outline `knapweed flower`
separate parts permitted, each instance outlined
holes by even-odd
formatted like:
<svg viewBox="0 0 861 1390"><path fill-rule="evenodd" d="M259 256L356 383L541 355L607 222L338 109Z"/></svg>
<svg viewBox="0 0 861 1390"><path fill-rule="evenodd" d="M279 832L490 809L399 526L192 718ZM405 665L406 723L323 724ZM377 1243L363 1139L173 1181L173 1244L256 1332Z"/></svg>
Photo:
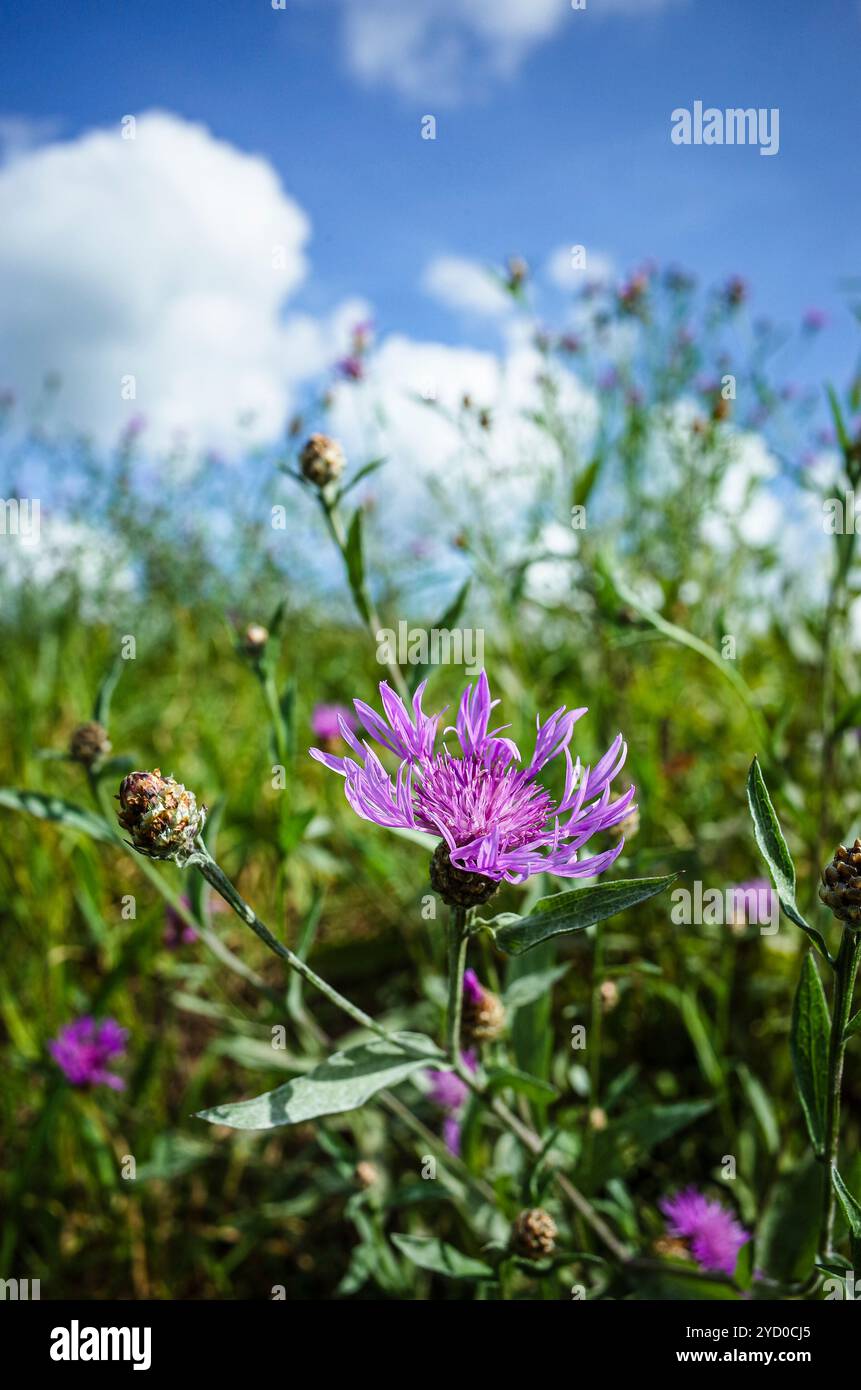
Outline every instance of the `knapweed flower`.
<svg viewBox="0 0 861 1390"><path fill-rule="evenodd" d="M558 1232L556 1224L548 1212L541 1207L520 1211L512 1226L510 1237L510 1247L516 1253L527 1259L536 1260L553 1253Z"/></svg>
<svg viewBox="0 0 861 1390"><path fill-rule="evenodd" d="M440 840L431 865L431 884L447 903L463 906L487 901L502 880L518 884L540 871L564 877L590 877L602 873L620 854L625 841L606 851L581 859L582 846L595 834L617 826L631 810L634 787L611 803L611 783L624 764L627 749L621 734L593 767L584 767L569 751L575 723L587 710L558 708L543 724L539 718L533 755L524 761L515 743L498 729L489 731L490 715L498 701L491 701L487 678L483 671L476 684L464 690L453 731L460 746L459 756L436 743L441 714L427 716L421 707L426 682L415 691L411 714L385 681L380 686L384 716L359 699L353 704L366 734L399 761L396 774L391 777L367 738L360 740L343 720L338 727L350 751L343 758L312 748L312 756L344 777L346 798L358 815L381 826L421 831ZM565 755L565 780L561 796L556 800L540 781L541 771L558 755Z"/></svg>
<svg viewBox="0 0 861 1390"><path fill-rule="evenodd" d="M444 1140L450 1152L456 1155L460 1154L461 1116L469 1095L469 1086L456 1072L428 1068L427 1076L431 1084L428 1095L431 1102L444 1112L443 1133ZM475 1071L477 1064L475 1052L468 1051L463 1053L462 1060L471 1071Z"/></svg>
<svg viewBox="0 0 861 1390"><path fill-rule="evenodd" d="M96 769L111 750L112 746L106 730L101 724L94 720L80 725L73 731L69 744L69 755L71 759L82 764L86 768Z"/></svg>
<svg viewBox="0 0 861 1390"><path fill-rule="evenodd" d="M704 1271L719 1272L732 1276L735 1271L739 1250L751 1238L727 1208L718 1201L708 1199L695 1188L691 1187L670 1198L664 1199L658 1204L667 1221L667 1231L671 1237L684 1242L691 1255Z"/></svg>
<svg viewBox="0 0 861 1390"><path fill-rule="evenodd" d="M108 1070L109 1060L124 1055L126 1048L127 1031L111 1018L98 1021L89 1016L85 1016L61 1028L57 1038L48 1044L50 1053L71 1084L77 1086L105 1085L115 1090L122 1090L125 1084L122 1078Z"/></svg>
<svg viewBox="0 0 861 1390"><path fill-rule="evenodd" d="M131 836L131 845L146 857L162 860L172 860L183 867L195 852L195 842L205 823L206 807L198 807L194 794L171 777L163 777L157 767L153 772L135 770L122 781L117 799L120 803L119 823Z"/></svg>
<svg viewBox="0 0 861 1390"><path fill-rule="evenodd" d="M475 971L470 968L464 972L462 999L462 1040L465 1045L494 1041L504 1032L506 1021L506 1010L500 998L481 984Z"/></svg>
<svg viewBox="0 0 861 1390"><path fill-rule="evenodd" d="M345 458L341 445L335 440L320 433L315 433L308 439L300 454L300 465L303 476L316 487L322 488L338 480L343 472L345 465Z"/></svg>
<svg viewBox="0 0 861 1390"><path fill-rule="evenodd" d="M321 703L314 707L311 717L311 728L314 735L327 749L336 744L341 737L340 720L343 719L351 731L355 732L357 725L353 714L346 706L336 703Z"/></svg>

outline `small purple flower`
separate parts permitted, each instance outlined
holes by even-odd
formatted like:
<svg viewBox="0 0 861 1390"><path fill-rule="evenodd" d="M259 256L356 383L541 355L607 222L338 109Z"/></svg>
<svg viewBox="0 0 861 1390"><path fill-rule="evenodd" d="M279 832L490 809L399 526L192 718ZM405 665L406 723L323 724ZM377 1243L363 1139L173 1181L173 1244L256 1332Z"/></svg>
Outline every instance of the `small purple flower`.
<svg viewBox="0 0 861 1390"><path fill-rule="evenodd" d="M491 701L487 678L483 671L476 684L464 690L453 731L461 747L460 757L435 746L441 714L429 716L422 710L423 681L412 699L412 715L385 681L380 686L384 717L360 700L353 701L359 720L367 734L399 761L394 780L367 739L360 741L343 718L338 727L351 752L344 758L313 748L310 755L345 778L345 796L357 815L382 827L415 829L444 841L453 867L498 882L522 883L534 873L545 872L563 877L590 877L602 873L622 852L624 840L609 850L581 859L579 851L593 835L618 825L633 808L634 786L611 803L611 784L625 762L627 749L621 733L592 768L572 759L569 749L575 723L587 710L558 708L543 724L538 718L534 752L525 763L516 745L498 729L489 732L490 715L498 701ZM565 758L565 783L558 802L538 779L543 768L561 753Z"/></svg>
<svg viewBox="0 0 861 1390"><path fill-rule="evenodd" d="M428 1068L427 1075L432 1083L428 1095L432 1103L444 1112L443 1131L444 1140L449 1151L458 1156L460 1151L461 1115L469 1095L469 1086L453 1071L444 1071ZM463 1060L469 1070L475 1072L477 1064L476 1054L471 1050L463 1053Z"/></svg>
<svg viewBox="0 0 861 1390"><path fill-rule="evenodd" d="M362 358L354 354L349 354L338 361L336 365L336 371L343 379L356 382L362 380L365 375L365 368Z"/></svg>
<svg viewBox="0 0 861 1390"><path fill-rule="evenodd" d="M111 1058L123 1055L126 1049L127 1032L111 1017L98 1022L88 1015L62 1027L56 1039L48 1044L49 1051L72 1085L79 1086L106 1085L115 1090L123 1090L125 1082L106 1068Z"/></svg>
<svg viewBox="0 0 861 1390"><path fill-rule="evenodd" d="M165 923L163 937L163 943L169 949L175 949L184 944L191 944L198 939L198 933L195 928L187 923L179 913L169 903L165 908ZM184 894L181 899L184 907L191 908L190 900Z"/></svg>
<svg viewBox="0 0 861 1390"><path fill-rule="evenodd" d="M751 1238L728 1209L715 1200L708 1199L693 1186L669 1198L664 1199L658 1204L667 1221L667 1228L670 1235L687 1243L693 1257L703 1270L721 1272L731 1277L735 1271L739 1250Z"/></svg>
<svg viewBox="0 0 861 1390"><path fill-rule="evenodd" d="M481 985L476 972L469 967L464 973L463 982L463 998L465 1003L480 1006L484 997L484 991Z"/></svg>
<svg viewBox="0 0 861 1390"><path fill-rule="evenodd" d="M807 333L812 334L820 332L828 326L829 320L829 316L824 310L814 307L808 309L803 316L802 323L803 330Z"/></svg>
<svg viewBox="0 0 861 1390"><path fill-rule="evenodd" d="M352 731L356 730L357 726L355 718L346 706L336 703L321 703L314 707L311 718L311 728L314 735L326 745L331 746L341 737L340 720L344 720Z"/></svg>

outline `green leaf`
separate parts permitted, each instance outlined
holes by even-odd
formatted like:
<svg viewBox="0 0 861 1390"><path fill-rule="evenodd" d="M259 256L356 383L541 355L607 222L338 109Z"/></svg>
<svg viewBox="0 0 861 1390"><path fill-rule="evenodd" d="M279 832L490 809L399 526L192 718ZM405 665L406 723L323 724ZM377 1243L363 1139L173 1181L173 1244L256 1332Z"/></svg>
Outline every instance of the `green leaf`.
<svg viewBox="0 0 861 1390"><path fill-rule="evenodd" d="M553 1101L559 1094L556 1088L549 1083L516 1068L508 1066L501 1066L488 1069L487 1074L488 1091L493 1091L510 1088L536 1101Z"/></svg>
<svg viewBox="0 0 861 1390"><path fill-rule="evenodd" d="M584 929L657 895L679 877L674 873L667 876L600 883L584 889L560 893L539 900L531 914L495 932L495 943L509 955L519 955L551 937Z"/></svg>
<svg viewBox="0 0 861 1390"><path fill-rule="evenodd" d="M107 729L109 725L111 703L113 694L125 664L124 660L118 654L102 681L98 690L93 710L93 719Z"/></svg>
<svg viewBox="0 0 861 1390"><path fill-rule="evenodd" d="M505 990L502 997L506 1012L510 1017L516 1010L549 994L556 982L566 974L570 967L568 963L543 970L534 971L515 978Z"/></svg>
<svg viewBox="0 0 861 1390"><path fill-rule="evenodd" d="M757 1264L772 1278L785 1284L805 1279L810 1272L817 1252L821 1206L822 1171L820 1166L811 1156L800 1165L780 1177L769 1198L758 1227L756 1238Z"/></svg>
<svg viewBox="0 0 861 1390"><path fill-rule="evenodd" d="M494 1270L484 1262L466 1256L450 1245L434 1237L417 1236L395 1233L392 1237L392 1242L405 1256L422 1269L460 1279L494 1278Z"/></svg>
<svg viewBox="0 0 861 1390"><path fill-rule="evenodd" d="M769 1154L776 1155L780 1146L780 1132L772 1103L765 1089L757 1078L744 1063L739 1063L737 1071L748 1102L759 1125Z"/></svg>
<svg viewBox="0 0 861 1390"><path fill-rule="evenodd" d="M832 1183L850 1230L853 1240L861 1240L861 1206L849 1190L836 1168L831 1168Z"/></svg>
<svg viewBox="0 0 861 1390"><path fill-rule="evenodd" d="M456 624L465 604L471 582L468 578L461 587L451 603L439 620L432 625L432 629L441 632L447 632ZM430 670L430 666L420 663L410 669L409 680L409 687L412 694Z"/></svg>
<svg viewBox="0 0 861 1390"><path fill-rule="evenodd" d="M805 955L793 1006L790 1042L796 1084L812 1145L816 1154L821 1156L825 1142L829 1042L831 1027L824 989L811 952Z"/></svg>
<svg viewBox="0 0 861 1390"><path fill-rule="evenodd" d="M847 1039L857 1033L861 1028L861 1010L859 1010L849 1020L844 1031L844 1038Z"/></svg>
<svg viewBox="0 0 861 1390"><path fill-rule="evenodd" d="M57 797L33 791L0 788L0 806L27 813L39 819L53 822L65 827L84 832L94 839L108 843L117 843L117 837L110 826L100 817L74 804Z"/></svg>
<svg viewBox="0 0 861 1390"><path fill-rule="evenodd" d="M361 508L357 508L350 523L344 553L348 579L356 607L365 622L371 622L371 607L366 585L363 536L363 513Z"/></svg>
<svg viewBox="0 0 861 1390"><path fill-rule="evenodd" d="M712 1110L715 1102L708 1100L691 1100L664 1105L652 1104L636 1107L610 1122L607 1128L594 1134L590 1163L578 1170L581 1184L588 1191L597 1191L604 1187L609 1179L623 1175L646 1160L653 1149Z"/></svg>
<svg viewBox="0 0 861 1390"><path fill-rule="evenodd" d="M406 1048L385 1040L375 1040L335 1054L305 1075L255 1098L198 1112L197 1118L239 1129L268 1129L356 1109L382 1089L394 1087L415 1071L438 1062L442 1056L430 1039L417 1034L398 1034Z"/></svg>
<svg viewBox="0 0 861 1390"><path fill-rule="evenodd" d="M805 932L816 949L828 963L832 964L830 953L820 932L808 924L797 908L795 896L796 877L794 864L771 801L758 760L755 756L750 768L747 781L747 796L757 844L770 872L781 906L788 917Z"/></svg>
<svg viewBox="0 0 861 1390"><path fill-rule="evenodd" d="M338 499L340 501L353 489L360 483L380 468L387 462L387 458L381 457L367 463L360 468L339 492Z"/></svg>

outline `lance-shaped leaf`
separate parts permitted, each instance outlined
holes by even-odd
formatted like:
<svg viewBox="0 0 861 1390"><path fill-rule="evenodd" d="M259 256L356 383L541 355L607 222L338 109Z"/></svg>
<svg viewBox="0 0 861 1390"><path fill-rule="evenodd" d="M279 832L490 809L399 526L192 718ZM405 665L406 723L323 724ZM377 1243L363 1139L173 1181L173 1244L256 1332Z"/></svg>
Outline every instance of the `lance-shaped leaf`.
<svg viewBox="0 0 861 1390"><path fill-rule="evenodd" d="M563 892L539 900L530 914L500 928L495 932L495 943L508 954L519 955L551 937L585 929L626 909L645 901L661 892L677 878L677 873L665 876L600 883L584 889Z"/></svg>
<svg viewBox="0 0 861 1390"><path fill-rule="evenodd" d="M831 1025L823 986L812 955L809 951L805 956L793 1007L790 1044L796 1084L812 1145L816 1154L821 1156L825 1144L829 1041Z"/></svg>
<svg viewBox="0 0 861 1390"><path fill-rule="evenodd" d="M466 601L470 586L470 580L466 580L444 613L434 625L431 630L440 633L448 633L457 623ZM427 674L430 666L419 663L410 670L409 685L410 690L413 694L418 686Z"/></svg>
<svg viewBox="0 0 861 1390"><path fill-rule="evenodd" d="M102 680L98 690L93 710L93 719L107 729L110 719L110 711L113 694L125 665L124 660L118 654Z"/></svg>
<svg viewBox="0 0 861 1390"><path fill-rule="evenodd" d="M0 788L0 806L27 813L39 819L53 822L65 827L81 831L102 842L116 843L118 838L108 824L100 817L74 804L57 797L33 791Z"/></svg>
<svg viewBox="0 0 861 1390"><path fill-rule="evenodd" d="M392 1240L396 1247L415 1264L426 1270L461 1279L494 1278L493 1269L485 1263L467 1256L437 1238L393 1233Z"/></svg>
<svg viewBox="0 0 861 1390"><path fill-rule="evenodd" d="M356 608L365 622L371 622L371 605L368 593L365 566L363 532L363 513L361 508L357 508L353 515L348 531L344 553L348 579Z"/></svg>
<svg viewBox="0 0 861 1390"><path fill-rule="evenodd" d="M747 796L757 844L770 872L783 911L809 938L815 948L829 964L833 963L824 939L819 931L808 924L797 907L795 893L796 877L794 864L768 792L758 760L754 758L747 778Z"/></svg>
<svg viewBox="0 0 861 1390"><path fill-rule="evenodd" d="M395 1086L418 1069L439 1063L442 1055L431 1040L419 1034L402 1033L397 1035L401 1042L376 1040L334 1054L310 1072L274 1090L248 1100L216 1107L198 1113L197 1118L239 1129L269 1129L357 1109L381 1090Z"/></svg>
<svg viewBox="0 0 861 1390"><path fill-rule="evenodd" d="M831 1173L832 1184L849 1227L852 1255L857 1267L857 1263L861 1250L861 1206L850 1191L837 1169L832 1167Z"/></svg>

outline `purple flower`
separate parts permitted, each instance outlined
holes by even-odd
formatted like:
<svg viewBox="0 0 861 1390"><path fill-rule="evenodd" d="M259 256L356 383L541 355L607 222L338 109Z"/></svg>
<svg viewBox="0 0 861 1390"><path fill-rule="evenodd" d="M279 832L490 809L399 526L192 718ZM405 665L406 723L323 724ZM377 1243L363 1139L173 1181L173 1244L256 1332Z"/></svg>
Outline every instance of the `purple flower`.
<svg viewBox="0 0 861 1390"><path fill-rule="evenodd" d="M361 357L354 354L349 354L338 361L336 365L336 371L343 379L351 381L361 381L365 375L364 364Z"/></svg>
<svg viewBox="0 0 861 1390"><path fill-rule="evenodd" d="M357 727L355 718L345 705L334 703L330 704L322 703L314 707L311 718L311 728L314 735L327 745L333 744L341 737L340 726L340 720L344 719L350 729L354 731Z"/></svg>
<svg viewBox="0 0 861 1390"><path fill-rule="evenodd" d="M445 841L453 867L494 880L521 883L534 873L545 872L564 877L591 877L604 871L621 853L624 841L609 850L581 860L579 850L593 835L617 825L632 808L634 786L611 803L611 783L625 762L627 748L621 734L592 768L572 759L569 747L575 723L587 710L558 708L543 724L538 718L534 753L525 765L517 746L498 729L489 732L490 713L499 701L492 701L484 672L475 685L465 688L453 731L460 745L461 757L435 747L441 714L429 716L422 710L423 681L413 697L411 714L385 681L380 686L384 718L361 700L353 701L365 733L398 759L399 766L393 779L366 738L360 741L342 718L339 729L352 754L341 758L314 748L310 755L344 777L346 798L358 815L383 827L416 829ZM543 768L560 753L565 755L565 783L558 802L538 779Z"/></svg>
<svg viewBox="0 0 861 1390"><path fill-rule="evenodd" d="M771 919L776 906L773 890L769 881L764 878L755 878L736 885L731 889L731 926L743 926L749 923L760 924Z"/></svg>
<svg viewBox="0 0 861 1390"><path fill-rule="evenodd" d="M670 1198L664 1199L658 1204L667 1221L667 1228L670 1235L687 1243L694 1258L703 1270L722 1272L731 1277L734 1273L739 1250L751 1238L730 1212L717 1201L708 1199L693 1186Z"/></svg>
<svg viewBox="0 0 861 1390"><path fill-rule="evenodd" d="M101 1021L85 1016L63 1027L57 1037L49 1043L49 1051L71 1084L78 1086L106 1085L115 1090L123 1090L125 1082L106 1068L110 1058L125 1054L127 1033L114 1019L108 1018Z"/></svg>
<svg viewBox="0 0 861 1390"><path fill-rule="evenodd" d="M469 1095L469 1087L455 1072L428 1069L427 1075L431 1082L429 1097L432 1103L444 1112L443 1134L446 1145L453 1154L460 1155L461 1114ZM477 1064L475 1053L471 1050L463 1053L463 1060L469 1069L474 1072Z"/></svg>
<svg viewBox="0 0 861 1390"><path fill-rule="evenodd" d="M165 923L163 937L163 943L169 949L175 949L184 944L190 944L198 940L198 934L195 928L187 923L183 918L169 903L165 908ZM183 895L181 900L184 906L190 908L191 904L187 896Z"/></svg>
<svg viewBox="0 0 861 1390"><path fill-rule="evenodd" d="M481 985L476 972L469 967L464 973L462 994L465 1002L480 1007L484 997L484 991Z"/></svg>
<svg viewBox="0 0 861 1390"><path fill-rule="evenodd" d="M803 330L807 333L816 333L826 328L829 322L829 316L824 310L814 307L808 309L803 316L802 324Z"/></svg>

